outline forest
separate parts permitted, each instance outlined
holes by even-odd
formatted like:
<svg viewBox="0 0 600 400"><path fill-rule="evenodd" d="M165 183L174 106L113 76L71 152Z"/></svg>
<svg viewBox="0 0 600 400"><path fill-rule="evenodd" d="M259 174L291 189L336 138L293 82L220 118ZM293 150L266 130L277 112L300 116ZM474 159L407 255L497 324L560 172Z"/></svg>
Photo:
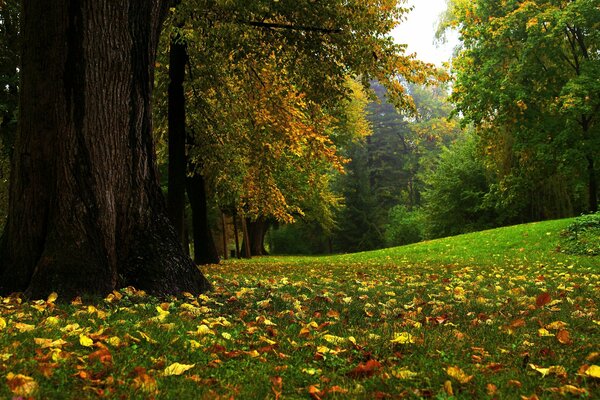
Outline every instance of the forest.
<svg viewBox="0 0 600 400"><path fill-rule="evenodd" d="M600 215L598 211L600 157L600 9L597 0L449 0L434 29L440 43L452 32L460 37L451 59L442 66L422 61L391 35L413 11L404 0L127 0L39 1L0 0L0 316L2 375L0 398L73 398L83 391L91 398L184 398L201 392L201 398L473 398L591 396L598 390L597 316ZM24 342L35 356L13 356ZM259 378L253 382L247 368L255 368Z"/></svg>
<svg viewBox="0 0 600 400"><path fill-rule="evenodd" d="M160 18L165 20L156 48L152 120L157 174L167 206L166 214L185 250L197 264L216 263L230 255L247 257L268 254L315 254L364 251L513 224L567 217L597 211L599 138L597 116L599 109L598 10L593 1L565 2L506 2L483 5L470 1L452 1L437 25L440 38L450 29L459 31L461 41L450 64L443 68L421 62L392 41L389 33L408 10L394 1L356 3L353 7L278 4L272 7L258 2L254 6L233 2L190 1L172 5ZM5 1L2 10L2 141L0 217L3 224L8 214L10 159L15 153L22 40L30 40L19 27L20 13L17 1Z"/></svg>

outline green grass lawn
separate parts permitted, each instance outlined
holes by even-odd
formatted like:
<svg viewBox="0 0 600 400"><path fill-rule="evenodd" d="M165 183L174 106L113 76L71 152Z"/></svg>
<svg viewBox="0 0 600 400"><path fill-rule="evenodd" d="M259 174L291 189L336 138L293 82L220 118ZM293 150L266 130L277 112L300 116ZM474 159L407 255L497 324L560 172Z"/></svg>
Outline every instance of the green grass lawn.
<svg viewBox="0 0 600 400"><path fill-rule="evenodd" d="M77 302L65 305L53 301L21 302L19 298L0 298L0 369L2 376L0 398L69 399L94 398L228 399L377 398L539 398L600 397L600 318L598 307L600 288L600 258L558 254L559 231L569 223L569 219L504 228L380 251L330 257L271 257L229 262L203 269L216 289L207 295L178 299L156 300L130 288L101 300Z"/></svg>

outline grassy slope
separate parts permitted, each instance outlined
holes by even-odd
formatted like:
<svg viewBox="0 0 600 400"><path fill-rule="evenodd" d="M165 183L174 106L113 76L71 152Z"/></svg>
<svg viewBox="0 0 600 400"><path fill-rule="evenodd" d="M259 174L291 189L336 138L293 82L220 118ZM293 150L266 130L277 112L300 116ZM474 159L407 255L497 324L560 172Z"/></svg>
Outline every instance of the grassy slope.
<svg viewBox="0 0 600 400"><path fill-rule="evenodd" d="M36 398L220 398L389 398L418 397L454 398L531 398L560 398L578 391L589 398L600 395L600 380L585 375L590 365L599 365L600 322L598 312L600 281L598 258L564 256L555 252L559 232L569 221L554 221L483 232L393 249L331 257L278 257L229 262L204 268L216 289L210 295L162 302L131 290L121 292L122 297L60 306L47 301L23 303L14 298L0 299L0 393L2 399L16 394ZM177 362L193 367L179 375L165 377L165 368ZM544 372L531 367L558 367Z"/></svg>

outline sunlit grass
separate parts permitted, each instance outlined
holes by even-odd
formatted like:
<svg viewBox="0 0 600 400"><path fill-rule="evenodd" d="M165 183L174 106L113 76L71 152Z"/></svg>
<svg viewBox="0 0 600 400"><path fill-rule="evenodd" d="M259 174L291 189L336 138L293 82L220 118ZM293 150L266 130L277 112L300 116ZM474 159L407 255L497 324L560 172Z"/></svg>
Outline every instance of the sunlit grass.
<svg viewBox="0 0 600 400"><path fill-rule="evenodd" d="M4 381L0 389L0 399L19 395L37 398L231 398L253 399L260 398L500 398L561 398L578 394L585 397L598 397L600 379L593 377L600 360L600 317L598 313L600 274L599 258L570 256L554 252L560 231L569 221L555 221L500 229L381 251L331 257L280 257L228 262L203 269L216 288L206 296L161 300L152 299L132 289L93 304L58 305L48 301L21 303L15 298L3 298L1 307L0 356ZM166 375L165 370L176 363L186 366L180 375ZM51 346L38 339L64 340L64 344Z"/></svg>

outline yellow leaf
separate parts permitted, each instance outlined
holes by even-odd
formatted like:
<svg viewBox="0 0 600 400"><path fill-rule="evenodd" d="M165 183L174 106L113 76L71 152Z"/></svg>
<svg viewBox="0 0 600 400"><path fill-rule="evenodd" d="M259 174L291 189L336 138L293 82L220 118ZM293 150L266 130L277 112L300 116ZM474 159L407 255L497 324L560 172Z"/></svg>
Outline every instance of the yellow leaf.
<svg viewBox="0 0 600 400"><path fill-rule="evenodd" d="M51 304L55 302L58 297L58 294L55 292L53 292L48 296L47 303L51 303Z"/></svg>
<svg viewBox="0 0 600 400"><path fill-rule="evenodd" d="M402 380L411 379L419 375L415 372L411 371L407 368L403 368L392 370L391 374L395 377Z"/></svg>
<svg viewBox="0 0 600 400"><path fill-rule="evenodd" d="M185 365L187 364L181 364L176 362L172 364L165 368L164 373L165 376L180 375L189 370L195 366L195 364Z"/></svg>
<svg viewBox="0 0 600 400"><path fill-rule="evenodd" d="M317 348L317 352L322 354L326 354L332 352L330 351L332 350L325 346L318 346Z"/></svg>
<svg viewBox="0 0 600 400"><path fill-rule="evenodd" d="M303 368L302 371L303 372L309 375L316 375L320 374L321 370L313 368Z"/></svg>
<svg viewBox="0 0 600 400"><path fill-rule="evenodd" d="M548 329L553 330L559 330L565 328L568 324L564 322L560 321L556 321L546 325L547 330Z"/></svg>
<svg viewBox="0 0 600 400"><path fill-rule="evenodd" d="M452 397L454 395L453 390L452 383L450 380L446 380L444 384L444 391L445 391L447 395Z"/></svg>
<svg viewBox="0 0 600 400"><path fill-rule="evenodd" d="M153 339L148 335L145 333L141 331L137 331L141 338L147 341L148 343L155 344L157 343L157 341Z"/></svg>
<svg viewBox="0 0 600 400"><path fill-rule="evenodd" d="M67 342L61 339L55 340L43 338L34 338L34 342L39 346L42 348L52 348L61 347L65 344L67 343Z"/></svg>
<svg viewBox="0 0 600 400"><path fill-rule="evenodd" d="M473 379L474 375L468 375L461 369L457 366L449 366L446 371L449 376L457 380L460 384L465 384L469 382Z"/></svg>
<svg viewBox="0 0 600 400"><path fill-rule="evenodd" d="M566 394L570 394L578 396L583 395L587 395L588 393L586 389L577 387L572 385L565 385L559 388L560 393L564 395Z"/></svg>
<svg viewBox="0 0 600 400"><path fill-rule="evenodd" d="M35 327L36 326L28 324L22 323L15 323L14 326L20 333L32 331Z"/></svg>
<svg viewBox="0 0 600 400"><path fill-rule="evenodd" d="M115 336L108 338L108 343L115 347L117 347L120 345L121 341L119 337Z"/></svg>
<svg viewBox="0 0 600 400"><path fill-rule="evenodd" d="M560 366L551 366L547 368L540 367L534 364L529 363L529 367L543 375L542 376L542 377L553 374L558 376L561 377L566 377L567 373L564 367Z"/></svg>
<svg viewBox="0 0 600 400"><path fill-rule="evenodd" d="M38 386L37 382L32 378L28 376L20 374L16 374L16 375L11 372L6 375L7 385L11 391L13 393L18 396L26 397L30 396L37 390Z"/></svg>
<svg viewBox="0 0 600 400"><path fill-rule="evenodd" d="M6 361L12 357L14 355L11 353L0 353L0 361Z"/></svg>
<svg viewBox="0 0 600 400"><path fill-rule="evenodd" d="M350 336L349 338L348 336L348 341L354 345L355 345L356 347L357 343L356 339L352 336Z"/></svg>
<svg viewBox="0 0 600 400"><path fill-rule="evenodd" d="M93 340L85 335L84 334L80 334L79 337L79 342L82 346L89 347L93 346Z"/></svg>
<svg viewBox="0 0 600 400"><path fill-rule="evenodd" d="M415 339L413 335L412 335L407 332L400 332L402 333L398 333L394 334L394 338L390 341L393 343L406 344L415 343Z"/></svg>
<svg viewBox="0 0 600 400"><path fill-rule="evenodd" d="M193 349L197 349L202 347L201 343L197 341L192 339L193 340L189 340L190 346Z"/></svg>
<svg viewBox="0 0 600 400"><path fill-rule="evenodd" d="M541 328L539 329L538 330L538 336L543 337L554 337L555 335L551 333L546 329L545 328Z"/></svg>
<svg viewBox="0 0 600 400"><path fill-rule="evenodd" d="M210 334L214 335L214 331L211 330L207 325L203 324L201 325L200 325L195 333L198 335L205 335Z"/></svg>
<svg viewBox="0 0 600 400"><path fill-rule="evenodd" d="M231 334L227 333L228 332L223 332L221 335L224 339L229 340L232 338Z"/></svg>
<svg viewBox="0 0 600 400"><path fill-rule="evenodd" d="M0 330L4 330L2 329L6 328L7 324L5 319L1 317L0 318Z"/></svg>
<svg viewBox="0 0 600 400"><path fill-rule="evenodd" d="M57 325L60 323L60 319L57 317L51 316L47 318L46 317L45 324L53 325Z"/></svg>
<svg viewBox="0 0 600 400"><path fill-rule="evenodd" d="M596 365L591 365L585 372L584 374L589 377L600 379L600 366Z"/></svg>
<svg viewBox="0 0 600 400"><path fill-rule="evenodd" d="M345 338L329 334L325 334L327 335L323 335L323 339L330 343L335 344L342 344L346 342L346 340Z"/></svg>

